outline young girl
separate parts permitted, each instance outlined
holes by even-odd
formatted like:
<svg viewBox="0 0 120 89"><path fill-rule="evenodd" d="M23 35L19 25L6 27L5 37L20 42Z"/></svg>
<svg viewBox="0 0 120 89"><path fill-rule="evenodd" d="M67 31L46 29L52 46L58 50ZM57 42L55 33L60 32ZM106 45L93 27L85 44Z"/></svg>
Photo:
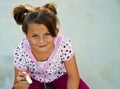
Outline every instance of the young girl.
<svg viewBox="0 0 120 89"><path fill-rule="evenodd" d="M25 34L26 37L15 50L14 55L15 75L14 81L14 85L13 89L89 89L89 87L80 79L76 62L75 56L72 45L71 40L59 34L58 23L57 12L55 7L53 3L48 3L44 5L39 7L33 7L30 5L19 5L14 8L13 12L14 18L17 24L22 25L22 29ZM30 84L26 81L26 77L24 76L28 75L28 73L32 80L32 83ZM22 72L27 72L25 73Z"/></svg>

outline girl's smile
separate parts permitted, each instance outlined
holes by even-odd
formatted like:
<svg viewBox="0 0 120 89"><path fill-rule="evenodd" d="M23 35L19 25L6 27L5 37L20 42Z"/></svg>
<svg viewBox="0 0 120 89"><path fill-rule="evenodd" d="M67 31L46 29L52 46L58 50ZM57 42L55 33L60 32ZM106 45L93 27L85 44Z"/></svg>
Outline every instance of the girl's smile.
<svg viewBox="0 0 120 89"><path fill-rule="evenodd" d="M42 46L38 46L41 48L46 47L46 45L40 45Z"/></svg>

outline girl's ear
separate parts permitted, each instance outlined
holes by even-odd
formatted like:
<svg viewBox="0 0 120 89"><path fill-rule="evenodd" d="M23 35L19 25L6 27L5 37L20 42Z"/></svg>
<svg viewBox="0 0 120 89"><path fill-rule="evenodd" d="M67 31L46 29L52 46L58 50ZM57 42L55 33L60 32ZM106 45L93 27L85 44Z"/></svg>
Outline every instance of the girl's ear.
<svg viewBox="0 0 120 89"><path fill-rule="evenodd" d="M27 40L28 40L28 37L26 33L25 35Z"/></svg>
<svg viewBox="0 0 120 89"><path fill-rule="evenodd" d="M59 28L56 28L55 31L56 36L57 36L59 32Z"/></svg>

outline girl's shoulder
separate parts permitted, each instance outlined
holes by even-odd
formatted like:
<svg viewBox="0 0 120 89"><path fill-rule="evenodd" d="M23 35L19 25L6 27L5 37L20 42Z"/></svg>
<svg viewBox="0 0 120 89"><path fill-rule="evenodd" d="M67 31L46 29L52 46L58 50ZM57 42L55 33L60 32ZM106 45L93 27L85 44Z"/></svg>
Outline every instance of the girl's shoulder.
<svg viewBox="0 0 120 89"><path fill-rule="evenodd" d="M24 39L16 48L13 55L14 55L14 64L17 69L22 70L26 70L27 69L26 64L26 60L25 56L27 55L24 48Z"/></svg>
<svg viewBox="0 0 120 89"><path fill-rule="evenodd" d="M23 39L20 43L14 50L14 55L18 53L19 53L19 55L25 51L24 44L25 39Z"/></svg>
<svg viewBox="0 0 120 89"><path fill-rule="evenodd" d="M58 35L59 36L56 38L61 38L61 42L64 43L70 43L68 42L72 43L72 40L70 38L63 35Z"/></svg>
<svg viewBox="0 0 120 89"><path fill-rule="evenodd" d="M62 41L61 39L61 44L64 48L65 46L68 47L68 46L72 47L72 40L69 38L62 35L61 34Z"/></svg>
<svg viewBox="0 0 120 89"><path fill-rule="evenodd" d="M57 56L62 57L64 57L64 61L69 60L71 57L72 59L73 54L74 55L72 43L71 39L70 39L67 37L61 35L61 41L59 47L57 47L58 51L57 53L56 51Z"/></svg>

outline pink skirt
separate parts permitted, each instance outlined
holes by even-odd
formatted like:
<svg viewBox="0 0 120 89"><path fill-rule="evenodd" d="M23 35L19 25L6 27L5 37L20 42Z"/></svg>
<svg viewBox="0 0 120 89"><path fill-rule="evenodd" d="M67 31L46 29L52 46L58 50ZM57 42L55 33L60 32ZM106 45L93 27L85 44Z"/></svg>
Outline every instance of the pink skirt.
<svg viewBox="0 0 120 89"><path fill-rule="evenodd" d="M32 85L31 83L28 89L67 89L67 81L68 77L67 74L64 74L64 75L57 79L49 83L42 83L37 81L33 79L31 80L33 80ZM80 80L79 89L90 89L88 85L81 79ZM13 87L12 89L14 89Z"/></svg>

